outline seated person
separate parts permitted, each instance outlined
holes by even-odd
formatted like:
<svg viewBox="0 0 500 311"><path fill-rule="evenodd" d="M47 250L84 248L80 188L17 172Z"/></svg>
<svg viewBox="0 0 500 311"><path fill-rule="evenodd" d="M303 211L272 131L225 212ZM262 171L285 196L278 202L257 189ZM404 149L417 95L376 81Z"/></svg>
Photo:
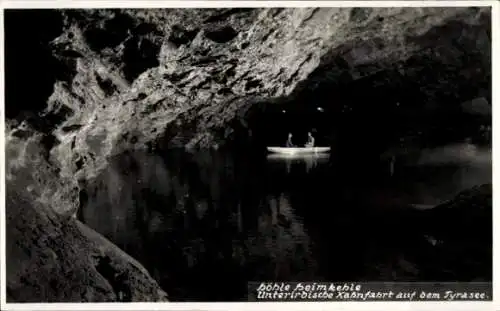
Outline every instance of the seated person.
<svg viewBox="0 0 500 311"><path fill-rule="evenodd" d="M306 144L305 147L310 148L314 147L315 141L314 137L312 136L311 132L308 132L308 139Z"/></svg>
<svg viewBox="0 0 500 311"><path fill-rule="evenodd" d="M292 142L292 137L293 137L291 133L288 134L288 139L286 143L286 147L295 147L293 143Z"/></svg>

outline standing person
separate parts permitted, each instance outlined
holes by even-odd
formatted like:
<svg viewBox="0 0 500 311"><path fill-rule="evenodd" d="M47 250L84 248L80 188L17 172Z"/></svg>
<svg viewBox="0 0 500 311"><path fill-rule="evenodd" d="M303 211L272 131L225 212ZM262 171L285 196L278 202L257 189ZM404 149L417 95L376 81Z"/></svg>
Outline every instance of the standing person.
<svg viewBox="0 0 500 311"><path fill-rule="evenodd" d="M288 139L286 143L286 147L294 147L294 144L292 142L292 137L293 137L292 133L289 133L288 135Z"/></svg>
<svg viewBox="0 0 500 311"><path fill-rule="evenodd" d="M308 132L308 139L306 145L306 147L313 148L315 144L315 140L311 133L312 132Z"/></svg>

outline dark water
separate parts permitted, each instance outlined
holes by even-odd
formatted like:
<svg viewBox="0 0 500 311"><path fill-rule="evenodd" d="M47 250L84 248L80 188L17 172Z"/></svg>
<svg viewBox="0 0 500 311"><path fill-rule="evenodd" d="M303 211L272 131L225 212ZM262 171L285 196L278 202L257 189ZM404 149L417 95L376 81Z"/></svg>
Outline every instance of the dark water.
<svg viewBox="0 0 500 311"><path fill-rule="evenodd" d="M464 146L452 146L450 150L434 150L411 156L397 156L392 177L387 160L381 159L368 164L343 162L321 157L294 159L260 157L214 152L191 153L171 151L162 156L143 153L126 154L115 158L108 169L88 187L88 200L81 215L83 221L115 243L143 264L174 301L225 301L244 300L246 296L246 282L252 280L312 281L385 280L411 280L420 278L419 268L404 254L419 247L418 225L408 220L418 211L410 206L427 207L450 198L460 190L476 184L491 181L491 156L485 151L466 152Z"/></svg>

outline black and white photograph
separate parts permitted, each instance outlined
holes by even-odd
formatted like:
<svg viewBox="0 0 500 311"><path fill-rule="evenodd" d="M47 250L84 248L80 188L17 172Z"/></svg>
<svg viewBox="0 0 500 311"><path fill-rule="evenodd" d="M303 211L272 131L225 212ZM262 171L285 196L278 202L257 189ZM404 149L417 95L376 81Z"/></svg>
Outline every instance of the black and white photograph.
<svg viewBox="0 0 500 311"><path fill-rule="evenodd" d="M493 282L492 117L493 36L498 24L492 24L492 4L469 5L387 6L339 6L318 2L292 7L281 1L244 7L235 3L212 7L170 6L149 8L137 2L129 7L3 7L4 151L5 207L2 256L5 303L188 302L246 302L259 300L249 293L249 283L296 282L355 284L360 282L399 283Z"/></svg>

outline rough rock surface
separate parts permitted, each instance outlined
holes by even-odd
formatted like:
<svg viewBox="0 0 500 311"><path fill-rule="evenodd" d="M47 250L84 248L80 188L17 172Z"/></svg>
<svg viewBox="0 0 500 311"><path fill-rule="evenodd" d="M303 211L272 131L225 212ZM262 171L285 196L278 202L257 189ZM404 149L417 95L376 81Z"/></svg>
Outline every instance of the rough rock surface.
<svg viewBox="0 0 500 311"><path fill-rule="evenodd" d="M262 118L251 117L266 103L278 99L305 101L300 98L317 91L315 97L327 96L323 89L345 89L343 79L356 87L368 83L370 88L389 93L406 93L413 98L422 99L418 106L432 106L450 97L456 101L462 94L467 101L489 90L489 8L319 8L297 9L271 8L267 9L161 10L103 10L63 11L63 33L51 43L52 53L68 67L69 76L56 82L44 116L58 121L45 127L45 133L53 136L51 155L65 176L81 175L84 179L106 165L105 157L132 148L167 146L204 147L220 145L242 136L259 135L259 128L254 128L256 123L273 126ZM366 129L374 124L359 115L368 111L359 111L357 125L367 121ZM354 96L364 91L351 89L351 102L360 101ZM343 103L345 95L332 93L337 102ZM377 85L390 85L390 89L378 89ZM370 78L382 74L374 83ZM382 104L376 106L381 110L388 109ZM472 79L475 86L467 86Z"/></svg>
<svg viewBox="0 0 500 311"><path fill-rule="evenodd" d="M8 223L12 252L26 260L9 261L10 266L27 263L27 267L9 268L9 296L16 300L20 283L31 284L32 299L61 300L116 300L112 282L97 269L92 254L103 254L82 227L68 216L77 213L81 184L97 176L107 165L107 157L135 148L151 149L178 146L190 148L223 146L238 141L262 145L270 130L284 124L275 116L285 107L301 117L313 101L327 109L326 130L340 132L340 141L351 141L367 150L376 145L385 146L391 143L380 138L394 139L422 132L420 139L425 140L444 132L468 136L472 128L455 131L453 125L465 124L460 114L460 103L482 97L491 102L490 13L488 8L373 8L235 9L201 10L101 10L31 11L6 14L6 72L7 159ZM58 269L75 269L70 266L56 266L42 243L62 243L54 248L55 256L77 262L81 269L68 284L92 284L86 295L84 289L72 292L55 290L69 285L51 283L50 274L67 273ZM139 293L132 293L132 299L157 300L163 297L145 272L127 274L139 279ZM132 271L136 265L104 251L118 271ZM48 271L35 274L31 263L36 261ZM38 291L36 284L48 284L47 292ZM77 247L89 256L75 257ZM405 109L393 108L399 100ZM366 105L367 100L380 102L376 105Z"/></svg>
<svg viewBox="0 0 500 311"><path fill-rule="evenodd" d="M24 198L22 194L9 190L7 197L7 245L6 249L7 267L7 293L9 302L64 302L167 301L167 296L143 267L133 259L100 235L71 217L62 217L45 205Z"/></svg>
<svg viewBox="0 0 500 311"><path fill-rule="evenodd" d="M43 147L43 136L32 132L28 127L20 126L5 137L6 159L18 159L11 162L6 173L6 218L7 293L9 302L67 302L156 301L167 301L166 295L143 267L132 258L99 234L76 220L72 217L79 206L79 189L74 180L60 176L59 169L51 164L46 151Z"/></svg>

